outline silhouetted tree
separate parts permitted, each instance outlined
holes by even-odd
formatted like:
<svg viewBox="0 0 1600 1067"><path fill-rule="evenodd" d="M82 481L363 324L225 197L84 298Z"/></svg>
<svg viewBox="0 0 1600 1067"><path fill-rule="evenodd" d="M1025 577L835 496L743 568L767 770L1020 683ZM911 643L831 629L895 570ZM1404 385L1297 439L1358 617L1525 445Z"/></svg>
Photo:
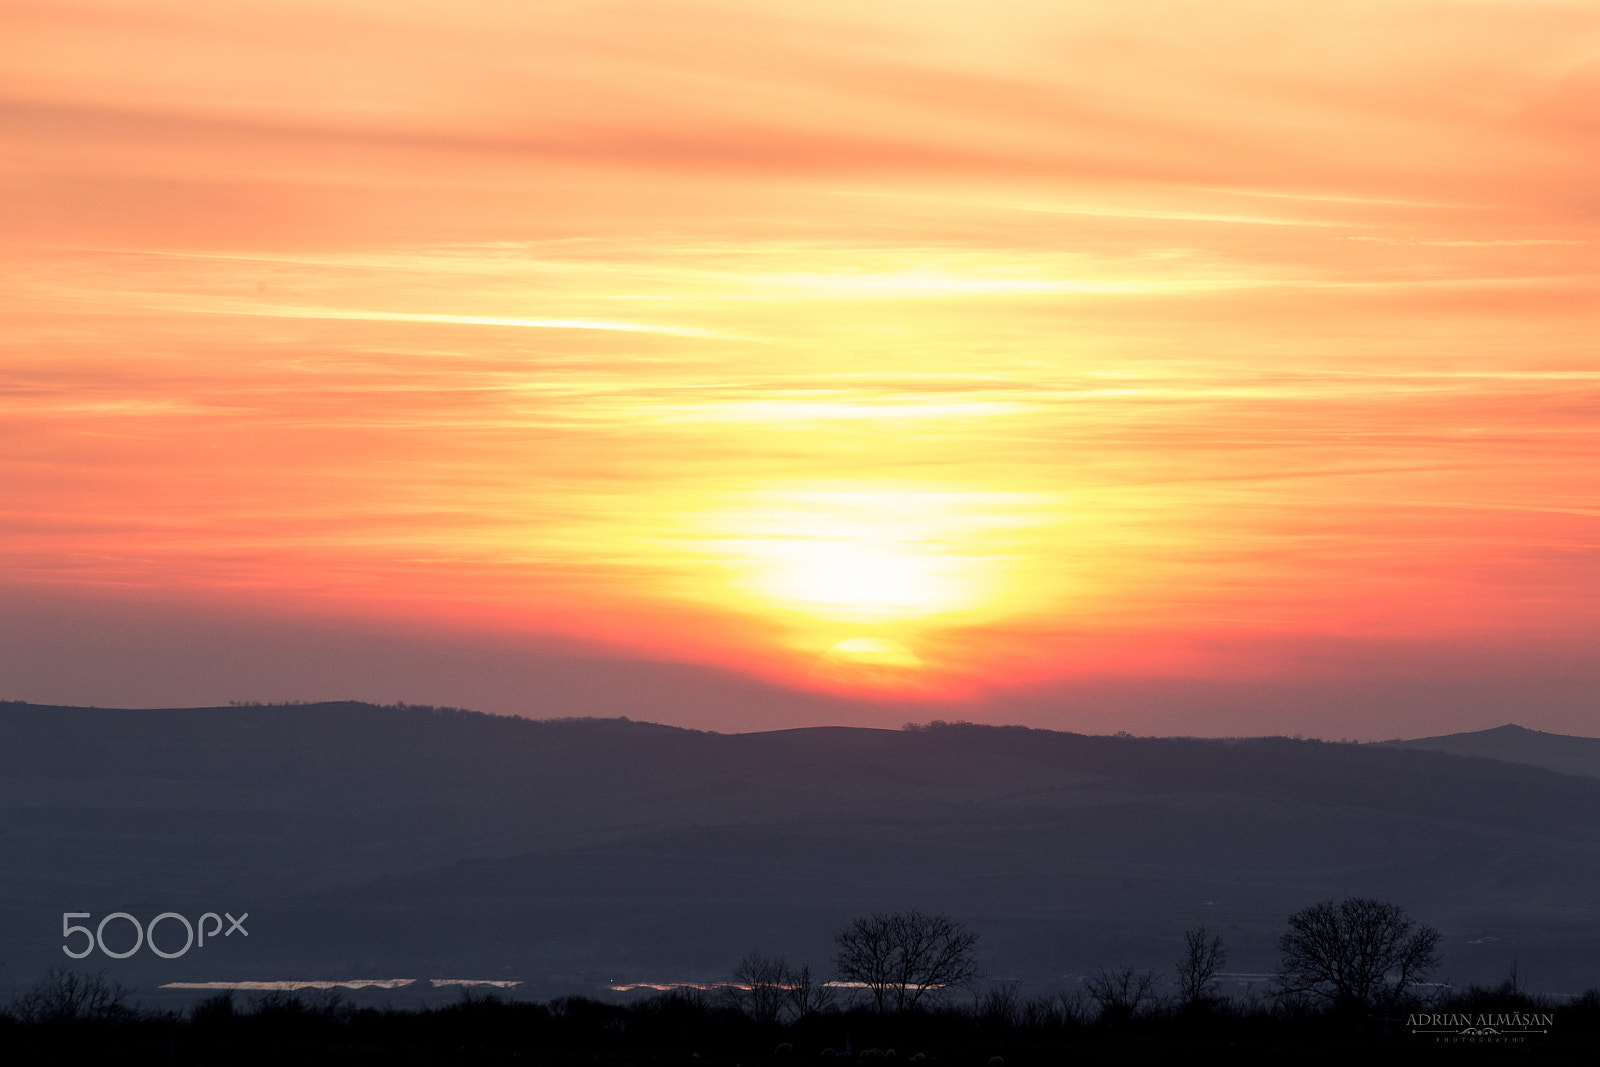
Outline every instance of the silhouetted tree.
<svg viewBox="0 0 1600 1067"><path fill-rule="evenodd" d="M1283 994L1309 996L1345 1009L1366 1009L1381 1001L1399 998L1407 988L1424 979L1438 964L1439 931L1411 920L1399 906L1369 898L1348 898L1341 902L1323 901L1294 913L1280 941L1279 989Z"/></svg>
<svg viewBox="0 0 1600 1067"><path fill-rule="evenodd" d="M128 993L121 985L107 980L103 972L86 975L63 968L50 970L37 984L14 999L11 1010L20 1021L35 1024L58 1024L99 1023L118 1020L131 1013L126 1003Z"/></svg>
<svg viewBox="0 0 1600 1067"><path fill-rule="evenodd" d="M1220 936L1208 936L1207 930L1202 926L1186 931L1184 953L1176 963L1179 1000L1182 1007L1192 1010L1201 1007L1214 999L1217 973L1226 962L1226 954Z"/></svg>
<svg viewBox="0 0 1600 1067"><path fill-rule="evenodd" d="M789 990L789 1001L798 1019L803 1020L832 1007L835 997L833 988L813 975L808 965L802 965L799 969L792 972Z"/></svg>
<svg viewBox="0 0 1600 1067"><path fill-rule="evenodd" d="M927 997L936 995L943 989L970 981L976 975L975 952L977 936L949 915L925 915L915 910L889 914L878 913L856 920L834 938L839 950L835 958L837 975L842 981L862 983L878 1012L915 1009Z"/></svg>
<svg viewBox="0 0 1600 1067"><path fill-rule="evenodd" d="M759 1023L768 1024L775 1022L785 1006L790 1002L794 975L787 963L782 957L768 957L755 952L743 957L733 972L733 984L725 988L726 992L735 1006Z"/></svg>
<svg viewBox="0 0 1600 1067"><path fill-rule="evenodd" d="M979 1020L994 1029L1004 1030L1016 1025L1022 1014L1024 1002L1020 990L1020 981L996 981L987 991L976 998L974 1009Z"/></svg>
<svg viewBox="0 0 1600 1067"><path fill-rule="evenodd" d="M1098 1020L1111 1023L1123 1022L1136 1016L1141 1006L1148 1003L1152 996L1155 984L1155 975L1149 971L1136 973L1130 968L1111 970L1102 967L1097 973L1084 979L1085 986L1098 1007Z"/></svg>

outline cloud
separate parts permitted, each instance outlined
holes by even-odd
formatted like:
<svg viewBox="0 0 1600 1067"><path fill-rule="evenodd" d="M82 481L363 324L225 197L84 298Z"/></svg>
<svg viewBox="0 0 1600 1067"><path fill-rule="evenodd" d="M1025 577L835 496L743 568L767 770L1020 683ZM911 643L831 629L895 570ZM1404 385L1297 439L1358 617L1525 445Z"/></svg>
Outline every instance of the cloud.
<svg viewBox="0 0 1600 1067"><path fill-rule="evenodd" d="M0 565L29 588L169 595L359 621L410 609L440 626L585 638L612 651L756 675L783 691L818 651L857 638L901 643L958 691L1208 663L1204 634L1276 657L1289 639L1449 640L1508 650L1592 627L1596 383L1594 74L1600 19L1592 5L1189 2L965 5L630 2L475 6L99 1L8 5L0 125L8 332L0 342ZM740 516L774 493L796 499L952 500L997 520L985 545L939 542L915 508L886 506L870 530L796 520L753 536L694 526L704 516ZM861 634L849 618L804 591L828 582L862 601L855 576L919 571L985 594ZM750 596L750 559L801 560L767 602ZM433 690L394 698L472 702Z"/></svg>

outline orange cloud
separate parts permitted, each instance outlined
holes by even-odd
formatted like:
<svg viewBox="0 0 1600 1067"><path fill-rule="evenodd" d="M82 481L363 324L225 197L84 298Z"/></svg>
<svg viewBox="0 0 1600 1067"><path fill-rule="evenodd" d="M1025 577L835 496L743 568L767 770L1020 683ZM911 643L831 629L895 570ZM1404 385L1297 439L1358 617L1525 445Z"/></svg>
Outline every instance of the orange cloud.
<svg viewBox="0 0 1600 1067"><path fill-rule="evenodd" d="M871 5L376 5L353 2L6 4L0 101L8 334L0 344L0 562L5 580L43 590L101 588L374 619L402 612L491 633L569 634L806 684L829 648L903 648L917 692L972 693L1110 672L1245 671L1231 649L1266 639L1539 641L1593 633L1600 393L1593 362L1600 17L1586 4L1538 3Z"/></svg>

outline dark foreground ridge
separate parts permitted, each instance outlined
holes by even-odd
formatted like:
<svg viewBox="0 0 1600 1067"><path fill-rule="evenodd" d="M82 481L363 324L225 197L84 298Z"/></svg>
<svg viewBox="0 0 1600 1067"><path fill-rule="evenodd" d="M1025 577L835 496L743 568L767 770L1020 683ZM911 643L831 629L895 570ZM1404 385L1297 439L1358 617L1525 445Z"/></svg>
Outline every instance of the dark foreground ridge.
<svg viewBox="0 0 1600 1067"><path fill-rule="evenodd" d="M444 1006L411 1010L355 1006L331 994L311 998L275 993L245 1003L227 994L205 1000L184 1013L143 1011L119 1005L86 1017L21 1019L0 1014L0 1051L9 1063L110 1062L130 1064L511 1064L724 1067L752 1065L1000 1067L1212 1061L1243 1064L1448 1063L1494 1062L1591 1063L1600 1052L1600 992L1560 1005L1510 989L1474 989L1381 1014L1353 1015L1292 1005L1215 1001L1184 1011L1167 1004L1133 1015L1101 1012L1072 997L1024 998L1003 985L963 1006L949 1003L918 1012L878 1014L864 1008L828 1009L786 1021L759 1023L713 992L670 992L619 1005L575 996L539 1003L473 995Z"/></svg>
<svg viewBox="0 0 1600 1067"><path fill-rule="evenodd" d="M1026 994L1072 987L1100 967L1169 970L1188 928L1203 925L1224 937L1231 953L1223 991L1248 997L1273 969L1286 917L1319 900L1360 896L1395 902L1440 932L1441 980L1494 985L1516 964L1530 989L1571 996L1600 983L1600 925L1593 887L1600 883L1600 780L1517 763L1399 747L1292 740L1096 737L1015 727L938 725L900 731L829 728L725 736L624 720L535 721L440 709L334 703L167 710L113 710L0 704L0 833L7 846L0 886L0 998L26 988L64 961L63 922L93 925L120 911L107 936L132 938L132 921L249 912L248 931L165 960L145 947L117 960L96 949L84 960L154 1004L185 1009L195 997L163 986L223 981L469 978L516 981L518 995L540 999L640 983L719 982L753 949L817 963L830 958L832 934L858 914L912 907L956 916L982 935L978 961L989 979L1018 981ZM170 919L159 936L182 939Z"/></svg>

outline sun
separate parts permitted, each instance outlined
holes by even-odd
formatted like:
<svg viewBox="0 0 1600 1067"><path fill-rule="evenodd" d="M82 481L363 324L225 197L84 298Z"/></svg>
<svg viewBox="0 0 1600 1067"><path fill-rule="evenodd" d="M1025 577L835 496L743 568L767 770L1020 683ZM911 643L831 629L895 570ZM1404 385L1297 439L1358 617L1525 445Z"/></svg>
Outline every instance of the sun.
<svg viewBox="0 0 1600 1067"><path fill-rule="evenodd" d="M824 658L843 663L853 663L911 669L921 669L923 661L905 646L895 641L870 637L857 637L838 642L824 654Z"/></svg>
<svg viewBox="0 0 1600 1067"><path fill-rule="evenodd" d="M842 536L816 536L773 544L767 556L768 568L760 581L767 595L775 601L845 618L922 616L959 607L968 599L962 581L962 561L917 545L846 534Z"/></svg>
<svg viewBox="0 0 1600 1067"><path fill-rule="evenodd" d="M1060 503L1050 494L946 485L841 481L742 488L707 500L705 507L683 512L680 545L693 553L706 580L682 589L742 623L729 635L779 676L805 684L890 698L943 695L973 671L963 643L996 621L1036 610L1040 585L1020 580L1037 547L1038 531L1050 527Z"/></svg>
<svg viewBox="0 0 1600 1067"><path fill-rule="evenodd" d="M866 623L911 622L973 610L991 600L995 591L994 565L983 543L995 524L991 502L976 494L917 491L852 490L767 493L745 509L709 520L723 533L708 545L722 555L744 599L767 610L798 612L822 623Z"/></svg>
<svg viewBox="0 0 1600 1067"><path fill-rule="evenodd" d="M813 681L824 685L858 691L863 689L890 692L905 692L922 688L927 682L924 661L902 643L878 637L855 637L837 642L816 660L810 673Z"/></svg>

